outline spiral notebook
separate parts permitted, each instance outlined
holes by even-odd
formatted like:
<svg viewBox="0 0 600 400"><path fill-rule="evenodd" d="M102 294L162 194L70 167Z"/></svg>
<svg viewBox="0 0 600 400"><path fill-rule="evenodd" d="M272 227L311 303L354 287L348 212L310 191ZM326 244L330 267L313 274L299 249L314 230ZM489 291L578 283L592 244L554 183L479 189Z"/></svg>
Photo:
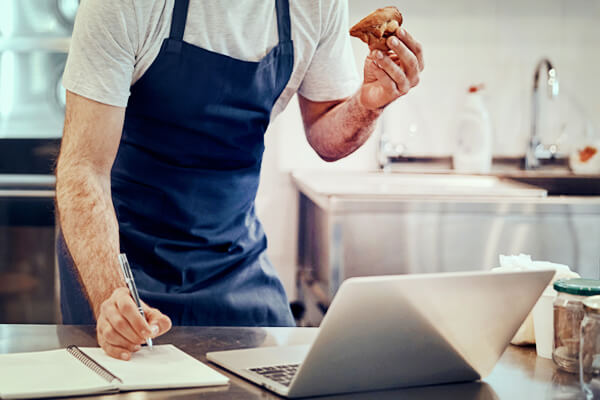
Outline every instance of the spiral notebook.
<svg viewBox="0 0 600 400"><path fill-rule="evenodd" d="M72 345L65 349L26 353L0 354L0 399L11 399L57 397L107 393L125 391L155 389L167 389L221 385L228 384L228 378L219 373L172 345L158 345L150 349L144 347L133 355L129 362L108 357L101 348L81 348Z"/></svg>

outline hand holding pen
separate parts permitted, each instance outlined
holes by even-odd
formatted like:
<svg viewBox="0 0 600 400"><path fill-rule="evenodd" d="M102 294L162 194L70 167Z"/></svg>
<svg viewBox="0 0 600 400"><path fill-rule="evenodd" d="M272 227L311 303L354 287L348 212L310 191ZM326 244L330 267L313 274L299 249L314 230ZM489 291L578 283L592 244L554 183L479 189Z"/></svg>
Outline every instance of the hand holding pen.
<svg viewBox="0 0 600 400"><path fill-rule="evenodd" d="M119 287L112 292L111 296L102 303L99 310L97 320L97 335L98 343L109 356L124 360L129 360L133 352L138 351L143 343L167 332L171 327L171 322L168 316L161 313L158 309L150 307L138 298L139 304L135 301L133 292L127 287ZM123 277L126 281L126 276L133 277L130 271L127 276L123 270ZM118 262L121 266L121 256Z"/></svg>
<svg viewBox="0 0 600 400"><path fill-rule="evenodd" d="M143 318L146 319L142 306L140 302L139 294L134 280L133 275L126 256L124 253L123 253L118 256L121 268L125 281L130 292L131 296L135 302L138 310ZM150 349L151 349L153 345L151 337L147 337L146 342ZM151 326L151 332L154 334L158 333L158 326Z"/></svg>

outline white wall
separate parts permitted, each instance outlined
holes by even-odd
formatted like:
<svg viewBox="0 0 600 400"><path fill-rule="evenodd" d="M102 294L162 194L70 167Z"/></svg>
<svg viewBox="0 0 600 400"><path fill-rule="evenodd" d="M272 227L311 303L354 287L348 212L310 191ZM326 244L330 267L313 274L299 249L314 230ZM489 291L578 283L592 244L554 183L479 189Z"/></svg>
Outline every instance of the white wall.
<svg viewBox="0 0 600 400"><path fill-rule="evenodd" d="M350 25L379 6L395 5L404 13L405 27L424 45L426 66L420 86L388 109L388 121L394 121L394 135L406 145L411 154L447 155L451 153L453 116L459 108L466 89L470 84L485 83L486 99L493 120L495 136L494 151L497 155L522 155L528 139L532 81L535 64L543 56L548 56L557 69L561 86L559 101L552 103L542 100L547 120L543 134L547 142L561 141L568 152L569 144L582 135L586 125L600 127L600 0L419 0L350 0ZM289 178L289 170L334 168L350 170L375 169L374 138L355 154L337 163L328 164L318 159L306 143L296 100L292 101L285 112L276 120L267 133L262 181L257 200L257 208L269 237L269 254L280 274L290 297L295 298L294 277L296 262L297 218L297 196ZM359 71L367 53L366 45L352 38ZM416 133L408 136L406 127L411 124L417 127Z"/></svg>

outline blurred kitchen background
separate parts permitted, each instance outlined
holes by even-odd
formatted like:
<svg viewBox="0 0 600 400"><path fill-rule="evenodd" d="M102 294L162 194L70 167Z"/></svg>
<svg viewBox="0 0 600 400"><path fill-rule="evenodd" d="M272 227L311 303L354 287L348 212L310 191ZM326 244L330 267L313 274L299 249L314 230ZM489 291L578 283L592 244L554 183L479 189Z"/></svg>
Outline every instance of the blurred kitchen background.
<svg viewBox="0 0 600 400"><path fill-rule="evenodd" d="M498 265L498 254L531 254L534 259L566 264L586 277L598 278L600 270L600 172L589 168L576 175L569 169L582 149L599 141L600 111L600 2L596 0L458 0L448 1L350 0L350 26L378 7L396 5L404 15L406 28L424 47L426 66L419 86L387 109L375 133L362 149L339 163L323 163L307 145L296 99L268 130L257 209L269 237L269 254L297 311L306 310L302 323L317 324L341 281L348 276L390 273L406 273L488 269ZM0 322L52 323L59 320L54 253L53 164L60 138L64 113L64 93L60 81L78 0L0 0ZM488 176L453 175L451 157L455 148L457 119L470 85L484 84L483 97L492 122L494 166ZM561 90L550 97L546 64L539 70L536 136L539 146L531 146L534 71L542 58L550 61ZM357 70L361 72L368 47L353 37ZM524 157L528 150L542 163L536 170L524 171Z"/></svg>

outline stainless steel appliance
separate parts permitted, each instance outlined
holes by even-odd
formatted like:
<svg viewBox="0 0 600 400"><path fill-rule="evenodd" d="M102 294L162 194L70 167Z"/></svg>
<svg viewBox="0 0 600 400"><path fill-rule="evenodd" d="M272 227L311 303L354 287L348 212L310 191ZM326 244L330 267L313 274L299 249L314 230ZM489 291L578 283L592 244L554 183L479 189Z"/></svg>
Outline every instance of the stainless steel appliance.
<svg viewBox="0 0 600 400"><path fill-rule="evenodd" d="M54 189L54 178L48 175L5 175L0 175L0 244L0 307L0 323L56 323L58 319L57 289L55 282L54 243L55 234L53 205Z"/></svg>
<svg viewBox="0 0 600 400"><path fill-rule="evenodd" d="M61 80L76 12L79 0L0 0L0 323L59 323L58 298L54 248L55 232L53 170L63 126L65 95Z"/></svg>
<svg viewBox="0 0 600 400"><path fill-rule="evenodd" d="M64 114L64 90L61 85L62 75L67 54L42 50L23 51L5 50L0 53L0 138L57 138L61 136Z"/></svg>
<svg viewBox="0 0 600 400"><path fill-rule="evenodd" d="M64 90L61 84L62 72L64 68L74 17L73 11L78 4L76 0L67 1L53 0L0 0L0 138L56 138L61 136L64 113Z"/></svg>

